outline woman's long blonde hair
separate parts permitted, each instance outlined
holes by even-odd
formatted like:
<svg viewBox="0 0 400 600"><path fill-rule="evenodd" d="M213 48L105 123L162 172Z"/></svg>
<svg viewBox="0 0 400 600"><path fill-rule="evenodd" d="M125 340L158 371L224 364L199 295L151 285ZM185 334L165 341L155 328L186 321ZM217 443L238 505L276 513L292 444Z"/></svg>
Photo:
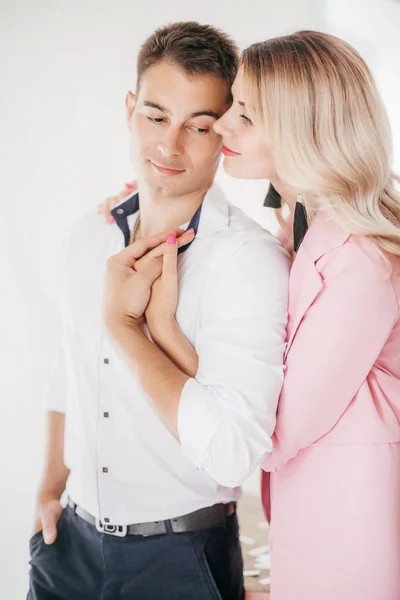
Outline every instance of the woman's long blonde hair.
<svg viewBox="0 0 400 600"><path fill-rule="evenodd" d="M395 187L399 179L391 170L392 139L387 115L370 70L359 54L349 45L337 37L315 31L301 31L294 34L255 44L243 52L244 81L251 99L255 100L255 114L263 120L279 178L303 195L310 216L317 210L327 210L334 221L346 231L357 236L368 236L384 257L386 252L400 256L400 195Z"/></svg>

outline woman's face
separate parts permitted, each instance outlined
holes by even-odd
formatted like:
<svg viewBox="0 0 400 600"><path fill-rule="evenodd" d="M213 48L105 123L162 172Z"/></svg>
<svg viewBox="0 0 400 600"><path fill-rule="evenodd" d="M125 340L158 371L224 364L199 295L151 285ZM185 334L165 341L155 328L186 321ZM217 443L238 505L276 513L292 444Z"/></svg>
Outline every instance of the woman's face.
<svg viewBox="0 0 400 600"><path fill-rule="evenodd" d="M214 124L214 129L223 139L224 169L232 177L248 179L276 179L276 171L274 161L268 146L265 130L259 119L255 119L252 99L244 94L243 67L241 67L232 87L233 101L231 108Z"/></svg>

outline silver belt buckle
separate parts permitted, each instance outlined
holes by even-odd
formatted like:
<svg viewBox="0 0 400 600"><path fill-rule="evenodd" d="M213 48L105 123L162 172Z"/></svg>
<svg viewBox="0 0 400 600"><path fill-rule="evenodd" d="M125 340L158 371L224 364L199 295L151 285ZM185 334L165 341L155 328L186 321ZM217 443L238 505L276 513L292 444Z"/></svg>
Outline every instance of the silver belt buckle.
<svg viewBox="0 0 400 600"><path fill-rule="evenodd" d="M122 526L120 525L115 525L104 523L99 519L97 517L95 525L97 530L102 533L119 537L126 537L128 529L127 525Z"/></svg>

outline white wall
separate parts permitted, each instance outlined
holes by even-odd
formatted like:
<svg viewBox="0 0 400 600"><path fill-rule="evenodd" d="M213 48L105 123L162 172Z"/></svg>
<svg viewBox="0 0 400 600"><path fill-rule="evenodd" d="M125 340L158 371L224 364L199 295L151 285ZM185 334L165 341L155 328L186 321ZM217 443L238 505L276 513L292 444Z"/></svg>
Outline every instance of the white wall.
<svg viewBox="0 0 400 600"><path fill-rule="evenodd" d="M393 130L394 150L394 168L400 173L400 36L400 0L325 0L324 15L324 29L345 39L359 51L371 68L378 85L387 109Z"/></svg>
<svg viewBox="0 0 400 600"><path fill-rule="evenodd" d="M43 439L43 420L39 409L56 335L57 313L54 304L60 280L64 239L73 222L130 178L124 115L124 96L135 80L135 59L139 45L157 26L172 21L193 19L219 26L234 36L243 48L250 43L303 28L316 28L318 24L317 0L235 0L202 0L198 7L186 0L152 1L146 11L144 1L71 0L0 0L1 95L0 148L2 194L0 202L0 394L1 402L0 437L0 532L0 597L9 600L19 600L25 596L27 581L27 540L32 521L34 492L39 475ZM222 183L234 200L242 202L249 212L266 223L265 212L260 206L266 187L266 183L252 184L223 179Z"/></svg>

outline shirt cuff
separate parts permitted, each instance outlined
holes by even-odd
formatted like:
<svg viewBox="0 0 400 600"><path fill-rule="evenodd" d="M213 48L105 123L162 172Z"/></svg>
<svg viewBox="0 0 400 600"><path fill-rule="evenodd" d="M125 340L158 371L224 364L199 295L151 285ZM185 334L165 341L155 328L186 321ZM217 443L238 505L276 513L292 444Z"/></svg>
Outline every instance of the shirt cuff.
<svg viewBox="0 0 400 600"><path fill-rule="evenodd" d="M189 460L199 469L204 470L206 467L207 458L209 460L207 450L215 433L216 428L218 421L218 403L210 401L213 395L212 390L201 384L195 379L191 377L185 384L181 394L178 412L178 431L183 451ZM210 423L214 423L214 426L210 427Z"/></svg>

